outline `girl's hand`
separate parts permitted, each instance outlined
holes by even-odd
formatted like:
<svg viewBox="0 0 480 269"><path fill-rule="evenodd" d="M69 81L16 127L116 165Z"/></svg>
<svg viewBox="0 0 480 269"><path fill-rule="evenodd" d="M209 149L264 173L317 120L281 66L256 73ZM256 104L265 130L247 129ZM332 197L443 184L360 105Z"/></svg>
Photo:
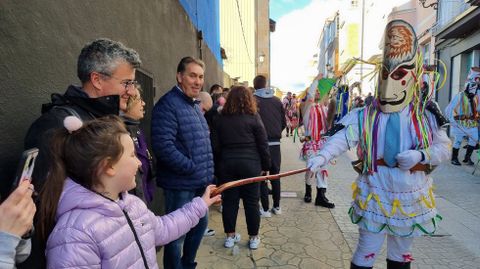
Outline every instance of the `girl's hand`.
<svg viewBox="0 0 480 269"><path fill-rule="evenodd" d="M202 198L208 206L210 206L215 203L219 203L221 200L221 195L217 195L213 197L210 197L212 191L216 189L216 186L212 184L212 185L207 186L207 187L202 197Z"/></svg>

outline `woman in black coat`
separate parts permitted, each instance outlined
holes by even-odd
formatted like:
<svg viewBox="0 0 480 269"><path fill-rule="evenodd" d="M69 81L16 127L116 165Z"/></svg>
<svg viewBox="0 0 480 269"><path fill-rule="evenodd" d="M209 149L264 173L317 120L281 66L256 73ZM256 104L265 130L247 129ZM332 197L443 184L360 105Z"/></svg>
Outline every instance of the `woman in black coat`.
<svg viewBox="0 0 480 269"><path fill-rule="evenodd" d="M266 131L257 110L256 102L251 91L242 86L235 86L230 91L223 109L215 124L212 136L215 154L219 157L219 184L240 179L258 176L266 173L270 166L270 158ZM252 183L227 190L222 195L222 202L223 208L222 215L224 230L227 235L224 246L228 248L232 247L240 240L240 236L235 229L240 197L243 201L249 237L249 247L256 250L260 242L258 235L260 222L259 209L259 203L260 187L259 183Z"/></svg>

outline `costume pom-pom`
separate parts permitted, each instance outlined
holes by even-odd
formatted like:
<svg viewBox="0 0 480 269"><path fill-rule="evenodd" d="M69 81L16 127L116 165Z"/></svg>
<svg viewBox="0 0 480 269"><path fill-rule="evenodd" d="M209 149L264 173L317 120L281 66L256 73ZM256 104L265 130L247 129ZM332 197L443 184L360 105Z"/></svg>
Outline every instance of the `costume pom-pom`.
<svg viewBox="0 0 480 269"><path fill-rule="evenodd" d="M64 126L69 132L70 133L79 129L82 127L83 123L78 117L72 116L67 116L64 120L63 122Z"/></svg>

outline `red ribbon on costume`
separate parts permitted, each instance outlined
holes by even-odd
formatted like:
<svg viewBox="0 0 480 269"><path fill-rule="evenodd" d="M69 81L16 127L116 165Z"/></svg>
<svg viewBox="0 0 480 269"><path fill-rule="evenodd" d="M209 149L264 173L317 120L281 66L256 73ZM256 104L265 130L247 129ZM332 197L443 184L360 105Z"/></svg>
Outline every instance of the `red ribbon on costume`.
<svg viewBox="0 0 480 269"><path fill-rule="evenodd" d="M367 255L366 254L365 259L375 258L373 257L375 257L375 253L371 253Z"/></svg>
<svg viewBox="0 0 480 269"><path fill-rule="evenodd" d="M415 260L412 256L411 254L406 254L402 255L402 256L405 262L411 262Z"/></svg>

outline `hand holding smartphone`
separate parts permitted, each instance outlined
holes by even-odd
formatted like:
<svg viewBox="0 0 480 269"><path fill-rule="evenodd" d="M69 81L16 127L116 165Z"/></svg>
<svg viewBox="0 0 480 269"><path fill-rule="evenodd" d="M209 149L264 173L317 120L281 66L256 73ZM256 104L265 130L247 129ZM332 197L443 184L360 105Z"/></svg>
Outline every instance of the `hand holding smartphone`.
<svg viewBox="0 0 480 269"><path fill-rule="evenodd" d="M22 181L27 180L31 181L32 174L34 169L35 161L37 157L39 152L38 148L30 148L32 149L25 150L22 154L22 156L18 166L12 186L12 190L17 188L20 184Z"/></svg>

